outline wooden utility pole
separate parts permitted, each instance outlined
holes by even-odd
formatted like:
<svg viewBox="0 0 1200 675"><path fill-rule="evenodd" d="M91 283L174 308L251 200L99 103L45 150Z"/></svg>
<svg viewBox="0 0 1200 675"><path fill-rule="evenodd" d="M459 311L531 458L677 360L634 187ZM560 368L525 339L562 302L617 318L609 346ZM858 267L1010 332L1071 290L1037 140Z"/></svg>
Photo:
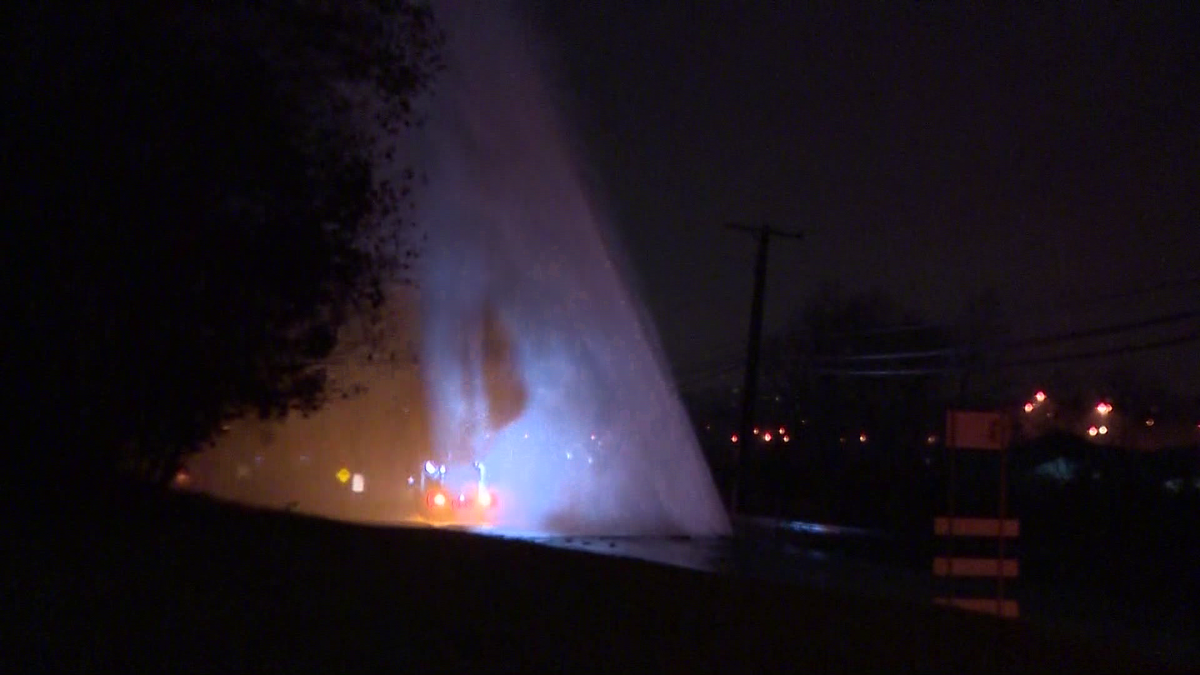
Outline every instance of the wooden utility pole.
<svg viewBox="0 0 1200 675"><path fill-rule="evenodd" d="M759 361L760 357L762 325L769 243L772 236L777 236L794 239L803 239L802 233L777 230L766 224L752 225L729 223L726 228L754 233L759 238L754 273L754 283L744 377L741 421L738 442L733 445L733 475L729 508L731 515L736 515L738 508L738 498L742 456L741 447L753 447L755 407L757 399Z"/></svg>

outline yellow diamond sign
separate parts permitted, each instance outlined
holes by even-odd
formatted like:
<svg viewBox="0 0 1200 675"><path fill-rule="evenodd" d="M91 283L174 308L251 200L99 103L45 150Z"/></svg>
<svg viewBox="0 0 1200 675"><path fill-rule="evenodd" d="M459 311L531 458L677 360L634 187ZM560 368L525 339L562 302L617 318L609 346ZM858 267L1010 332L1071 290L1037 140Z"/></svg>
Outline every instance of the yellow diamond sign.
<svg viewBox="0 0 1200 675"><path fill-rule="evenodd" d="M338 481L344 484L351 478L351 474L349 470L343 467L335 474Z"/></svg>

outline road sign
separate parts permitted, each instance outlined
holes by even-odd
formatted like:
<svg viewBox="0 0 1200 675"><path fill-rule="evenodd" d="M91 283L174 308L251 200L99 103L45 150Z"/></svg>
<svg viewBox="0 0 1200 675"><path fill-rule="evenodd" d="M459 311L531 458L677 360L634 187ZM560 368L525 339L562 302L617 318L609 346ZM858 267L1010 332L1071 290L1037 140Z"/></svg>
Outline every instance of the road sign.
<svg viewBox="0 0 1200 675"><path fill-rule="evenodd" d="M1018 560L1012 559L945 557L936 557L933 562L933 575L941 577L947 576L962 577L988 577L993 578L1000 577L1013 578L1018 576Z"/></svg>
<svg viewBox="0 0 1200 675"><path fill-rule="evenodd" d="M996 412L951 411L947 412L946 430L946 447L958 449L1003 450L1007 447L1011 435L1008 418L1004 414Z"/></svg>
<svg viewBox="0 0 1200 675"><path fill-rule="evenodd" d="M1002 537L1014 538L1019 537L1020 528L1018 519L972 518L959 518L936 517L934 526L935 534L939 536L986 537Z"/></svg>
<svg viewBox="0 0 1200 675"><path fill-rule="evenodd" d="M347 468L343 467L335 475L335 476L339 482L343 483L343 484L350 480L351 476L350 472Z"/></svg>
<svg viewBox="0 0 1200 675"><path fill-rule="evenodd" d="M1019 607L1017 602L1013 600L1003 600L984 598L953 598L939 597L934 599L935 604L946 605L969 611L985 613L1013 619L1019 618Z"/></svg>
<svg viewBox="0 0 1200 675"><path fill-rule="evenodd" d="M947 516L934 518L934 531L937 536L946 538L946 554L933 558L933 576L945 579L945 590L934 602L971 611L991 613L1004 618L1017 618L1019 609L1015 601L1005 599L1005 581L1019 576L1019 562L1005 556L1006 540L1019 537L1019 520L1007 518L1007 450L1012 437L1012 422L1008 416L998 412L949 410L946 416L946 442L948 465L947 492ZM1000 453L999 479L999 502L995 518L966 518L958 516L955 509L956 478L955 459L960 450L976 450ZM967 577L995 580L995 598L963 597L955 592L955 580ZM986 557L958 557L953 554L956 537L995 540L995 553Z"/></svg>

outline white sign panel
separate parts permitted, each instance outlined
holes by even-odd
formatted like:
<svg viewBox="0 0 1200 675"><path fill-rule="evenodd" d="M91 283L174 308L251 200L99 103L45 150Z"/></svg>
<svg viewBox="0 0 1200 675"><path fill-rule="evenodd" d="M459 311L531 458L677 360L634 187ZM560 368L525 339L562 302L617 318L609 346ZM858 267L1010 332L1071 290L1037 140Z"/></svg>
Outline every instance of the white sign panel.
<svg viewBox="0 0 1200 675"><path fill-rule="evenodd" d="M1010 437L1008 418L1000 412L949 411L947 415L946 428L947 447L959 449L994 450L1002 450L1007 447Z"/></svg>

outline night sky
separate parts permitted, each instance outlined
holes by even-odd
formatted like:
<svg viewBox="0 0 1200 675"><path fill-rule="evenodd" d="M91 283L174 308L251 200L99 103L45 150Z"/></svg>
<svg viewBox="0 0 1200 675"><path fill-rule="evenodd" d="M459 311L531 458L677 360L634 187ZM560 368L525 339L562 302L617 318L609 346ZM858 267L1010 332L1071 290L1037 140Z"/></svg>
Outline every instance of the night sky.
<svg viewBox="0 0 1200 675"><path fill-rule="evenodd" d="M623 242L671 360L681 370L742 347L748 318L755 241L720 227L729 220L760 221L807 232L805 242L778 241L772 245L766 331L779 333L816 289L831 282L851 291L882 288L933 322L952 322L973 295L996 289L1008 322L1019 336L1046 335L1200 308L1198 251L1200 214L1200 15L1192 9L1092 4L1078 11L966 10L954 4L706 2L540 2L527 7L548 42L547 60L569 121L578 132L582 161ZM1200 390L1198 342L1181 347L1072 368L1142 368L1189 394ZM1149 341L1200 328L1196 321L1061 348L1066 353Z"/></svg>

